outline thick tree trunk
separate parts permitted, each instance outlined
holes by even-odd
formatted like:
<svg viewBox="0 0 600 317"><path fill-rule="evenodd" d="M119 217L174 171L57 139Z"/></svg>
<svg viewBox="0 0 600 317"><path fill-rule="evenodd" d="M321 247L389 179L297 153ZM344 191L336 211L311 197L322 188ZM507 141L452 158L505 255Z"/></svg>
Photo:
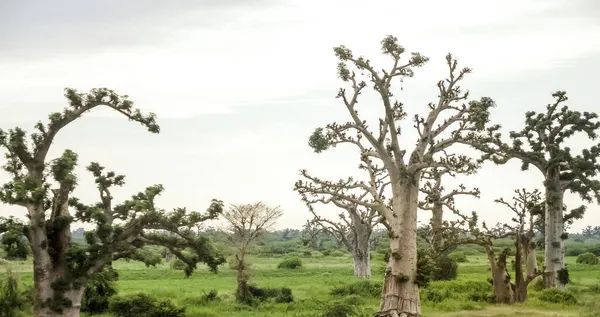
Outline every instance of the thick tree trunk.
<svg viewBox="0 0 600 317"><path fill-rule="evenodd" d="M362 219L360 214L356 213L350 213L350 217L352 222L353 228L351 228L353 236L349 246L349 251L353 254L354 276L358 278L365 278L370 279L371 275L370 258L370 253L369 246L372 230L370 224L364 223L365 219Z"/></svg>
<svg viewBox="0 0 600 317"><path fill-rule="evenodd" d="M534 241L528 241L522 245L522 249L524 250L526 262L526 276L528 277L536 275L539 271L537 261L537 254L536 245Z"/></svg>
<svg viewBox="0 0 600 317"><path fill-rule="evenodd" d="M61 307L62 313L54 311L48 307L48 301L55 301L56 299L53 283L65 278L67 271L67 251L71 243L71 236L69 224L59 227L61 221L53 222L57 217L68 216L68 207L66 203L54 208L60 208L53 211L50 220L52 231L46 231L47 225L43 217L44 213L41 206L29 206L29 214L35 216L31 218L31 225L29 229L28 236L33 255L34 279L35 296L34 301L34 317L41 317L62 316L75 317L79 316L81 301L83 293L83 288L68 291L61 295L71 301L71 305L64 305L67 307ZM67 201L66 197L59 196L63 201ZM59 195L63 195L62 191Z"/></svg>
<svg viewBox="0 0 600 317"><path fill-rule="evenodd" d="M83 294L84 288L79 288L81 289L72 290L65 293L64 297L72 302L72 306L62 309L62 312L56 312L47 307L36 310L34 314L35 317L56 317L60 316L69 317L80 317L80 312L81 302Z"/></svg>
<svg viewBox="0 0 600 317"><path fill-rule="evenodd" d="M562 238L564 228L563 217L563 204L564 192L560 186L560 182L554 178L547 177L545 190L546 200L545 225L545 261L544 284L545 288L551 288L555 287L563 290L565 286L558 278L558 272L565 268L564 261L565 251L564 246L564 242Z"/></svg>
<svg viewBox="0 0 600 317"><path fill-rule="evenodd" d="M375 317L421 317L421 305L418 286L416 282L417 256L416 229L417 223L418 183L403 182L398 184L392 183L393 199L393 210L397 217L388 220L391 228L390 248L391 254L386 270L379 312L375 313Z"/></svg>
<svg viewBox="0 0 600 317"><path fill-rule="evenodd" d="M355 250L353 253L354 277L361 278L371 279L370 253L367 248L366 250Z"/></svg>
<svg viewBox="0 0 600 317"><path fill-rule="evenodd" d="M431 229L432 236L431 238L432 244L431 246L434 252L437 253L442 250L443 244L443 234L442 230L443 222L443 208L442 204L436 202L432 208Z"/></svg>
<svg viewBox="0 0 600 317"><path fill-rule="evenodd" d="M506 258L501 255L497 260L493 250L490 245L484 245L490 264L492 276L493 287L494 297L496 302L499 303L510 304L514 303L514 295L513 290L510 283L510 278L507 272L506 263Z"/></svg>

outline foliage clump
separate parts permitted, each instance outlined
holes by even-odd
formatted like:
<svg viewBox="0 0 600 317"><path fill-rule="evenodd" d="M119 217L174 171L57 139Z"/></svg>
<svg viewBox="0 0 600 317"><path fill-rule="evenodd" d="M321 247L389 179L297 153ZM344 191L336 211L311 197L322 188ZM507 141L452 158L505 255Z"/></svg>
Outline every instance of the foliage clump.
<svg viewBox="0 0 600 317"><path fill-rule="evenodd" d="M0 228L0 232L2 235L0 242L1 247L4 252L4 258L8 260L25 260L31 253L27 239L22 232L11 230L2 233L2 228Z"/></svg>
<svg viewBox="0 0 600 317"><path fill-rule="evenodd" d="M280 269L298 269L302 267L302 263L301 259L297 257L293 257L293 258L284 259L283 261L278 264L277 268Z"/></svg>
<svg viewBox="0 0 600 317"><path fill-rule="evenodd" d="M185 307L176 307L171 301L165 300L159 300L149 295L142 293L131 295L114 297L111 301L109 307L110 313L117 317L185 317Z"/></svg>
<svg viewBox="0 0 600 317"><path fill-rule="evenodd" d="M252 305L264 302L270 299L274 299L276 303L289 303L294 301L291 289L287 288L261 288L253 284L249 284L247 288L248 293L245 300L244 304Z"/></svg>
<svg viewBox="0 0 600 317"><path fill-rule="evenodd" d="M109 307L109 299L113 296L117 294L117 291L115 283L118 278L118 272L111 267L93 275L87 283L83 295L81 306L81 311L92 315L97 314L101 314L107 311Z"/></svg>
<svg viewBox="0 0 600 317"><path fill-rule="evenodd" d="M447 256L440 256L434 260L435 267L432 273L432 280L436 281L449 280L453 280L457 278L458 272L458 265L456 260L451 258Z"/></svg>
<svg viewBox="0 0 600 317"><path fill-rule="evenodd" d="M341 285L333 288L330 292L331 295L343 296L354 295L364 297L377 297L381 295L382 284L373 282L368 280L362 280L347 284Z"/></svg>
<svg viewBox="0 0 600 317"><path fill-rule="evenodd" d="M550 289L545 289L541 291L537 294L537 298L545 302L563 304L570 305L574 305L578 303L577 298L571 293L566 291L562 291L556 288L548 288Z"/></svg>
<svg viewBox="0 0 600 317"><path fill-rule="evenodd" d="M170 268L173 270L186 270L184 269L188 266L183 261L177 258L170 262Z"/></svg>
<svg viewBox="0 0 600 317"><path fill-rule="evenodd" d="M451 253L447 256L452 260L453 260L458 263L463 263L468 262L468 260L466 255L464 252L456 251Z"/></svg>
<svg viewBox="0 0 600 317"><path fill-rule="evenodd" d="M577 257L576 262L577 263L582 264L595 265L599 263L598 257L594 254L590 252L586 252L586 253L581 254Z"/></svg>

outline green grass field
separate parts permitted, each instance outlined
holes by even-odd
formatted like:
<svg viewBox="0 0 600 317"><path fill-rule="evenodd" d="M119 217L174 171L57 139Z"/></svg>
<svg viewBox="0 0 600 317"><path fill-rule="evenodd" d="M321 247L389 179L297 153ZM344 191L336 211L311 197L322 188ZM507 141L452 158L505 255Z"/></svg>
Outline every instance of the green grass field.
<svg viewBox="0 0 600 317"><path fill-rule="evenodd" d="M337 296L330 295L330 291L333 287L353 282L352 263L350 257L322 257L318 258L303 258L303 268L296 270L277 269L277 265L283 258L254 258L252 262L252 281L261 287L290 287L296 302L289 304L266 303L252 308L235 304L233 293L236 287L235 272L226 266L221 267L220 272L214 275L204 268L198 270L190 278L185 278L183 272L171 270L167 264L156 267L147 268L138 262L115 262L114 267L119 271L120 277L118 283L119 295L145 292L161 298L167 298L178 304L187 306L187 316L193 317L224 316L301 316L319 311L321 303L341 299ZM579 304L571 306L542 302L536 296L536 292L530 290L530 298L527 303L510 306L490 304L461 299L459 294L452 294L453 298L436 303L423 299L423 316L430 316L559 316L600 316L600 265L593 266L576 264L574 258L569 257L567 261L572 282L568 287L579 299ZM459 264L459 280L448 282L434 282L427 288L443 288L444 285L466 283L470 281L485 282L488 277L488 263L483 256L471 256L468 262ZM19 272L21 280L26 284L32 284L31 262L10 262L0 265L0 272L4 272L10 266L13 272ZM375 311L379 300L374 297L361 297L359 300L366 316ZM203 304L199 299L203 293L212 289L218 290L220 301ZM383 266L381 259L375 258L373 272L375 281L381 281Z"/></svg>

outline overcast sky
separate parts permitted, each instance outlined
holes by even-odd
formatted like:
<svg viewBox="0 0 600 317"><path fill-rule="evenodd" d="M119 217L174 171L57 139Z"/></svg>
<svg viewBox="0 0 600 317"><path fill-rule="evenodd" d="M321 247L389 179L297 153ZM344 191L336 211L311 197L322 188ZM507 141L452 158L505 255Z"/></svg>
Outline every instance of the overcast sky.
<svg viewBox="0 0 600 317"><path fill-rule="evenodd" d="M431 62L396 91L410 114L425 112L426 104L436 98L436 82L445 76L444 55L451 51L463 65L475 69L463 86L471 91L471 97L490 96L499 104L493 116L507 131L521 127L526 110L543 111L555 90L567 90L572 109L598 111L597 91L600 84L600 40L600 10L598 0L460 0L448 1L360 0L262 0L80 1L72 0L38 1L0 1L0 127L6 129L18 126L31 129L34 123L64 106L63 88L70 87L83 91L96 87L107 87L130 96L141 109L157 113L162 132L157 136L107 110L97 110L62 131L53 146L53 156L68 148L80 153L80 186L75 193L88 203L98 200L94 183L83 167L94 160L126 176L126 186L116 192L120 201L149 185L160 183L167 188L159 202L166 210L178 206L204 211L213 197L229 203L248 203L260 200L285 209L279 227L299 228L310 215L292 188L302 167L323 178L335 179L356 173L357 157L353 148L336 148L324 154L314 154L306 142L314 128L332 121L348 121L348 113L335 97L340 84L336 77L336 61L331 48L343 44L385 67L386 60L380 58L379 42L386 34L396 35L408 51L417 51L431 58ZM482 192L481 200L466 198L457 202L464 211L476 210L486 222L508 221L512 215L492 201L500 197L511 198L514 188L541 188L542 175L536 171L520 172L518 161L502 166L487 166L477 175L464 180L467 186L478 186ZM591 206L585 218L574 225L575 231L589 225L600 225L600 207ZM377 111L381 108L372 92L367 93L361 106ZM2 214L24 215L20 207L0 206ZM408 132L401 139L409 147L414 144L414 135ZM590 141L578 140L570 144L574 149L589 145ZM321 207L320 212L335 217L340 211ZM573 208L581 202L569 195L566 202ZM427 222L430 214L421 212L418 220ZM404 130L409 131L413 124L406 120ZM2 183L8 175L0 173Z"/></svg>

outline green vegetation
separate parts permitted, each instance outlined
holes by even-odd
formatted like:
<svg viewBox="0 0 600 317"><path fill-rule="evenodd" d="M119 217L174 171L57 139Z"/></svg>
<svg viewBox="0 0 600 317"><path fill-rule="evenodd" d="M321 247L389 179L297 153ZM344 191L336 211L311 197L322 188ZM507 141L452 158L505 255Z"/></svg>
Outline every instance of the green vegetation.
<svg viewBox="0 0 600 317"><path fill-rule="evenodd" d="M147 269L142 262L117 261L112 265L119 273L119 279L115 283L120 295L111 297L110 302L118 302L121 308L140 296L134 296L142 291L152 298L170 302L175 309L185 307L185 317L226 316L234 317L251 316L322 316L329 311L331 317L336 312L351 311L362 312L359 316L364 317L377 308L381 291L383 263L382 255L376 255L374 262L374 277L371 281L354 279L351 256L336 257L305 258L302 270L282 270L276 269L282 258L253 257L253 278L268 297L251 306L235 304L236 271L224 268L217 274L213 274L204 265L188 278L176 271L172 271L167 262ZM431 281L427 287L421 290L424 316L506 316L525 312L532 317L557 315L564 316L577 316L600 309L596 299L600 291L600 267L576 263L576 257L566 257L572 281L566 294L552 290L535 291L530 285L530 297L527 302L508 307L491 303L492 288L489 282L489 264L485 256L474 247L466 246L474 255L468 256L468 261L458 265L458 279L450 281ZM31 262L11 262L11 266L20 273L21 285L32 285ZM282 293L282 288L288 288L293 296L293 301L288 303L277 300L278 293ZM5 278L5 266L1 266L0 275ZM120 315L107 313L98 316L104 317ZM571 305L573 295L579 304Z"/></svg>
<svg viewBox="0 0 600 317"><path fill-rule="evenodd" d="M592 265L595 265L599 263L598 257L594 254L590 252L586 252L586 253L581 254L577 257L576 262L577 263Z"/></svg>

